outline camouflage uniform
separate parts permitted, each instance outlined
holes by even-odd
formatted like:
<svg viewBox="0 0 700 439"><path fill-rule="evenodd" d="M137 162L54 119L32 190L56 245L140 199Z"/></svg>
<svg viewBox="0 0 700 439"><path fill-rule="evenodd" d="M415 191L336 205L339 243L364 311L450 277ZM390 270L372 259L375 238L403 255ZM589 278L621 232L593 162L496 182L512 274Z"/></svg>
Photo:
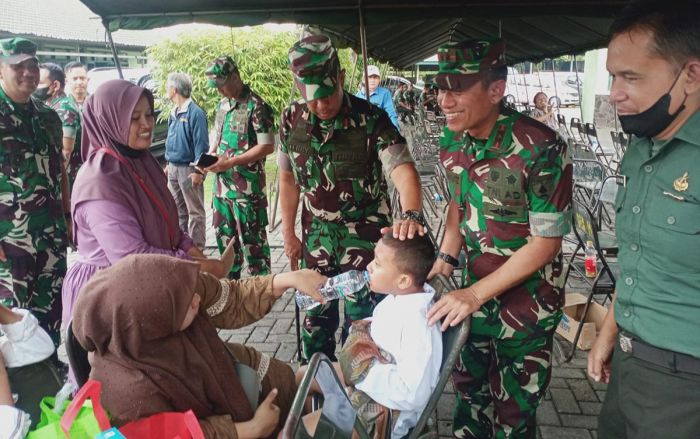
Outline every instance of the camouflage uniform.
<svg viewBox="0 0 700 439"><path fill-rule="evenodd" d="M349 270L364 270L373 257L374 245L381 238L380 229L391 224L391 210L385 177L397 166L413 161L405 143L385 112L366 101L344 93L342 107L334 119L324 121L314 115L303 101L295 102L282 112L280 130L280 168L290 167L301 192L302 204L301 222L303 255L302 266L314 269L329 277ZM289 51L290 67L303 97L308 101L328 96L336 91L339 66L336 53L329 40L322 36L311 36L300 41ZM338 301L332 301L327 304L308 311L303 326L303 348L306 359L316 352L322 352L335 360L335 332L339 325ZM368 317L381 296L362 291L357 293L355 301L346 298L344 336L351 321Z"/></svg>
<svg viewBox="0 0 700 439"><path fill-rule="evenodd" d="M62 92L54 97L47 104L56 111L62 123L63 131L63 137L71 138L75 139L73 151L66 165L66 170L71 191L78 171L82 163L81 150L81 113L76 104L74 99Z"/></svg>
<svg viewBox="0 0 700 439"><path fill-rule="evenodd" d="M217 245L222 253L231 239L235 240L236 257L229 277L239 278L242 267L244 254L248 265L248 272L252 275L270 274L270 250L267 238L266 228L268 224L267 212L268 202L266 194L265 159L254 162L217 173L213 201L213 225L216 231ZM273 109L245 84L238 99L222 99L217 108L213 132L214 145L218 145L217 155L227 157L239 155L259 144L272 144L275 125ZM222 57L217 59L208 67L209 85L216 86L216 81L226 80L231 74L239 72L230 57ZM241 250L241 242L245 249Z"/></svg>
<svg viewBox="0 0 700 439"><path fill-rule="evenodd" d="M488 139L474 139L467 133L456 133L445 128L440 140L440 159L447 172L451 196L458 207L460 228L468 258L462 281L464 287L471 285L495 271L533 236L558 237L568 234L572 186L572 166L564 142L549 128L514 111L503 109ZM561 250L555 259L521 283L486 303L472 315L470 335L453 373L457 399L453 426L455 437L482 438L516 438L534 436L533 423L536 410L550 380L552 337L560 319L564 296L563 258ZM452 43L439 48L440 74L437 80L443 89L462 89L470 78L458 78L496 66L505 65L502 42L472 42Z"/></svg>
<svg viewBox="0 0 700 439"><path fill-rule="evenodd" d="M55 112L41 102L33 98L26 104L17 104L0 87L0 161L2 168L0 174L0 241L7 260L0 263L0 301L29 309L35 314L43 328L47 330L57 344L61 313L61 288L66 269L67 235L62 203L61 183L62 157L62 138L61 123ZM23 62L12 58L20 52L34 57L37 45L21 38L0 40L0 62L9 63Z"/></svg>

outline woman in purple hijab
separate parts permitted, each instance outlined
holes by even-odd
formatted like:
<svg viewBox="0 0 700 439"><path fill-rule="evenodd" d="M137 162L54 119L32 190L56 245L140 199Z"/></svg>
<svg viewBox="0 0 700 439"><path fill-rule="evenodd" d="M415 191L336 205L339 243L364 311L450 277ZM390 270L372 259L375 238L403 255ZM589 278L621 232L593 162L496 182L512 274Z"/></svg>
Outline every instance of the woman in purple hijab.
<svg viewBox="0 0 700 439"><path fill-rule="evenodd" d="M62 325L64 330L72 316L72 309L81 288L98 270L108 267L129 254L163 254L185 259L196 259L202 264L202 270L221 276L225 273L222 262L217 260L207 260L188 235L179 229L177 208L169 190L163 170L149 151L154 127L153 97L150 91L124 80L112 80L103 84L85 102L83 114L81 154L84 162L77 176L71 198L74 242L78 249L77 261L70 268L64 280L62 293L63 305Z"/></svg>

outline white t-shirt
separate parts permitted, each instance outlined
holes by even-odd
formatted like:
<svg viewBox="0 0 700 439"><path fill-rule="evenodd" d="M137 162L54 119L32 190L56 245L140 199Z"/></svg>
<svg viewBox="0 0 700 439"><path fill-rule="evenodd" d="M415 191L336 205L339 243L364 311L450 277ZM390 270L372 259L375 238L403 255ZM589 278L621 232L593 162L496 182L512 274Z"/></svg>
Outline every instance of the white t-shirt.
<svg viewBox="0 0 700 439"><path fill-rule="evenodd" d="M383 364L376 362L372 365L365 379L354 386L365 393L376 402L390 409L401 410L392 433L392 438L399 438L407 434L410 428L414 427L438 382L442 355L442 337L438 325L428 326L427 313L432 303L434 291L427 283L424 287L425 292L406 295L389 295L375 307L371 320L371 337L378 346L393 355L396 364Z"/></svg>

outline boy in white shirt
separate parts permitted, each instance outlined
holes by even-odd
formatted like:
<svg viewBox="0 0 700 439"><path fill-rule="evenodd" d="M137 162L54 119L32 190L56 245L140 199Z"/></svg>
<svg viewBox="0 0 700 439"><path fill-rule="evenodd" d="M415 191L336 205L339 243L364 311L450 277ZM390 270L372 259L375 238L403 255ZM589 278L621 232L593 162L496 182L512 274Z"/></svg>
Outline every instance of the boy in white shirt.
<svg viewBox="0 0 700 439"><path fill-rule="evenodd" d="M368 265L371 291L387 295L375 308L371 318L353 323L350 335L339 355L339 362L335 364L337 373L346 386L351 401L367 431L375 438L383 438L388 411L392 411L392 438L402 438L416 423L438 381L442 354L442 340L438 325L429 326L426 315L433 301L434 290L425 281L435 259L434 247L426 235L400 241L390 233L385 234L375 248L375 259ZM319 411L304 417L304 424L312 436L321 415ZM297 373L297 383L303 377L305 367ZM313 390L320 391L315 385Z"/></svg>

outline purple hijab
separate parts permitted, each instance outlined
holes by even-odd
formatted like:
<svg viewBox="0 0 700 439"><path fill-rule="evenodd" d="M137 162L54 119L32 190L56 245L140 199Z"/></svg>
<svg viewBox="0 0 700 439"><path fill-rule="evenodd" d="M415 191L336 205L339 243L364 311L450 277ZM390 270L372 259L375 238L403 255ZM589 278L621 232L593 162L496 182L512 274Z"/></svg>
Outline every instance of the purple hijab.
<svg viewBox="0 0 700 439"><path fill-rule="evenodd" d="M118 203L132 211L142 227L145 240L152 246L168 249L176 248L183 237L179 229L177 207L167 186L167 179L162 169L149 151L127 155L120 153L126 149L133 110L142 95L146 95L152 110L154 105L153 97L150 91L124 80L111 80L100 86L85 102L83 116L81 154L84 162L76 178L71 199L71 212L82 202L93 200L106 200ZM113 151L120 159L105 152L103 148Z"/></svg>

